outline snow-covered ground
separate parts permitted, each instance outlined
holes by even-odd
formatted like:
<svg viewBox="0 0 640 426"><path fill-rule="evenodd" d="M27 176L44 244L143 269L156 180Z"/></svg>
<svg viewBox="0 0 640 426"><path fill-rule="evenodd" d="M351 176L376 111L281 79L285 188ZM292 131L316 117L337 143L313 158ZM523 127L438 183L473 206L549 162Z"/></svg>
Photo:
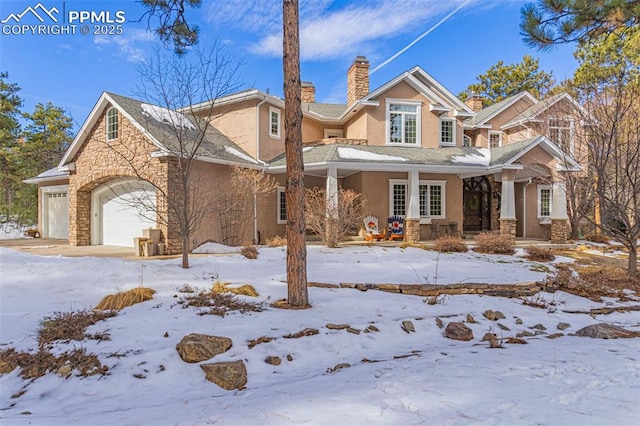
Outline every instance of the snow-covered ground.
<svg viewBox="0 0 640 426"><path fill-rule="evenodd" d="M153 300L124 309L119 315L90 327L89 333L108 331L112 340L56 344L56 351L84 347L110 368L110 376L66 379L52 373L28 383L20 378L17 370L0 378L0 423L49 425L188 424L269 425L273 424L390 425L426 424L433 425L640 425L640 339L599 340L568 335L589 324L607 322L640 332L640 311L593 317L562 312L619 304L611 299L598 303L564 293L540 294L543 299L556 305L547 310L523 305L522 300L482 296L446 296L440 304L428 305L422 297L347 289L309 288L312 309L296 311L271 308L270 302L286 297L285 248L261 248L256 261L235 253L191 258L192 269L181 270L178 259L133 261L105 258L42 257L0 248L0 349L37 350L36 337L40 319L53 313L94 307L103 296L141 285L157 290ZM520 257L468 254L440 254L413 248L349 247L334 249L310 245L308 252L309 281L329 283L435 283L478 282L509 283L544 279L539 266ZM234 347L208 362L244 360L249 375L245 391L226 391L207 381L198 365L182 362L174 348L183 336L193 332L230 337ZM224 317L203 315L177 304L183 284L208 290L216 279L235 284L253 284L261 296L252 299L265 303L265 311L247 314L232 313ZM562 321L570 324L563 337L548 339L544 335L530 338L527 345L505 344L503 349L491 349L480 339L488 331L507 338L541 323L551 335ZM478 323L469 325L476 338L466 343L445 338L435 322L438 316L445 322L465 320L470 313ZM380 332L354 334L326 328L327 323L346 323L362 331L372 323ZM507 317L499 322L511 330L507 332L481 315L486 309L499 310ZM310 326L321 333L298 339L281 338ZM268 335L277 339L248 349L247 341ZM401 329L402 320L412 320L416 332L408 334ZM278 367L263 362L270 354L284 359ZM350 367L330 372L339 363L349 363Z"/></svg>

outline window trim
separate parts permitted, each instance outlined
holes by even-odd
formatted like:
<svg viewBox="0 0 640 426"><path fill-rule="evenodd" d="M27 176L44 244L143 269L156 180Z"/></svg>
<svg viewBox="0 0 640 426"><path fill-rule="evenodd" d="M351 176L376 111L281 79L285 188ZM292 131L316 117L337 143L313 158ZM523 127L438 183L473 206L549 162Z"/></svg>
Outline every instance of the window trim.
<svg viewBox="0 0 640 426"><path fill-rule="evenodd" d="M325 128L323 132L324 132L324 139L339 138L343 138L343 129L329 128Z"/></svg>
<svg viewBox="0 0 640 426"><path fill-rule="evenodd" d="M551 116L547 118L547 124L549 131L549 139L561 149L566 149L562 146L561 141L551 139L551 129L557 129L559 130L564 129L569 129L569 153L574 156L575 152L576 143L575 130L575 118L566 116ZM567 123L569 127L559 126L552 126L550 121L563 121Z"/></svg>
<svg viewBox="0 0 640 426"><path fill-rule="evenodd" d="M112 106L111 108L107 109L106 113L105 126L105 133L106 141L113 141L118 139L119 135L119 118L120 114L117 108ZM115 123L111 123L111 121L115 116ZM115 130L111 127L115 125ZM115 132L115 136L113 138L112 136ZM115 114L111 115L113 111Z"/></svg>
<svg viewBox="0 0 640 426"><path fill-rule="evenodd" d="M277 186L277 192L276 190L277 196L276 204L277 208L277 224L287 224L286 215L286 188L283 186ZM282 219L282 209L281 198L285 196L285 219Z"/></svg>
<svg viewBox="0 0 640 426"><path fill-rule="evenodd" d="M456 146L456 119L452 117L439 117L439 146ZM442 139L442 126L444 122L452 122L452 142L444 142Z"/></svg>
<svg viewBox="0 0 640 426"><path fill-rule="evenodd" d="M553 189L552 185L541 184L537 186L537 213L538 219L543 220L548 220L552 217L553 197ZM549 191L549 215L542 215L542 191L547 190Z"/></svg>
<svg viewBox="0 0 640 426"><path fill-rule="evenodd" d="M499 147L503 146L503 135L501 131L489 130L488 135L488 147L489 149L493 148L491 145L491 136L493 135L497 135L498 137L498 143L497 147Z"/></svg>
<svg viewBox="0 0 640 426"><path fill-rule="evenodd" d="M385 105L386 110L385 115L385 144L392 146L401 146L420 147L422 146L421 135L422 109L422 102L420 101L409 100L390 98L385 98ZM390 117L391 111L390 109L391 105L401 105L416 106L416 143L398 142L390 142L390 124L391 122ZM403 131L403 140L404 138L404 129Z"/></svg>
<svg viewBox="0 0 640 426"><path fill-rule="evenodd" d="M424 185L428 188L432 186L441 186L441 215L432 215L420 216L420 224L430 224L432 219L446 219L446 188L447 180L419 180L417 185L421 186ZM410 197L407 179L389 179L389 191L388 195L389 203L389 216L393 215L394 208L393 191L394 185L405 185L405 210L409 203L408 197ZM429 196L429 189L427 189L427 194L426 203L428 210L430 205ZM404 217L406 216L406 212L398 216Z"/></svg>
<svg viewBox="0 0 640 426"><path fill-rule="evenodd" d="M281 110L272 106L269 107L268 125L269 133L269 137L275 139L281 139ZM272 123L273 125L272 118L274 112L277 116L277 132L273 133Z"/></svg>

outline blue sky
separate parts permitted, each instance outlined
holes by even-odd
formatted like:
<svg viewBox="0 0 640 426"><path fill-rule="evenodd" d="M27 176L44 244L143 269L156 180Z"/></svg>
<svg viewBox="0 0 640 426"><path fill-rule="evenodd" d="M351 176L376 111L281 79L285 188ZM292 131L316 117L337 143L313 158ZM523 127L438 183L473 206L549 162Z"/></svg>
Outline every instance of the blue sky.
<svg viewBox="0 0 640 426"><path fill-rule="evenodd" d="M81 35L78 21L75 35L5 34L17 30L12 26L41 23L29 12L17 22L13 18L0 26L0 70L9 72L9 81L19 84L24 102L24 111L31 112L36 103L50 101L66 110L80 126L103 91L109 91L133 97L141 63L159 43L147 29L146 20L135 22L143 16L144 8L135 0L1 0L0 5L0 21L41 4L47 10L58 9L58 20L72 12L109 12L109 19L116 19L118 10L124 12L126 19L120 35ZM464 2L464 0L301 0L301 62L302 80L315 83L317 102L346 102L346 71L357 55L366 55L374 69L432 27ZM501 60L508 64L521 61L525 54L539 57L542 70L552 71L557 80L571 77L576 66L572 53L574 46L562 46L549 52L541 52L523 45L519 32L520 10L526 1L469 0L460 10L397 58L371 75L371 88L376 87L418 64L455 94L463 90L492 65ZM202 8L188 11L188 18L201 28L201 45L207 46L217 39L236 57L244 61L239 73L245 87L253 87L282 97L281 28L281 2L277 0L204 0ZM41 13L47 25L55 23ZM85 21L92 32L95 25Z"/></svg>

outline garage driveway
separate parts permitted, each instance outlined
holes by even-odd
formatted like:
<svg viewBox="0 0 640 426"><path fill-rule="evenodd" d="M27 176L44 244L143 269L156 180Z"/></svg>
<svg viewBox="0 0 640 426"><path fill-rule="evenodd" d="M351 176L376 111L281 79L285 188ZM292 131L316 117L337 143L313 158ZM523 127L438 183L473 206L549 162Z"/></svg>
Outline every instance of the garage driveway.
<svg viewBox="0 0 640 426"><path fill-rule="evenodd" d="M68 240L60 239L34 238L26 238L24 239L0 240L0 247L4 247L33 254L47 256L52 256L83 257L87 256L96 257L109 257L131 259L139 259L135 254L133 247L104 246L105 245L93 246L70 246ZM151 259L167 258L176 256L156 256Z"/></svg>

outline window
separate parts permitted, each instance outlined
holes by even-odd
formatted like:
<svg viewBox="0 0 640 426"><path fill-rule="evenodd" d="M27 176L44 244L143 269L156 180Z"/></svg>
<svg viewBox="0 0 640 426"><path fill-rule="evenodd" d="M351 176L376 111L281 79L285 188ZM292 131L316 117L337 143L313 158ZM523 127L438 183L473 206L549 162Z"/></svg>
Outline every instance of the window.
<svg viewBox="0 0 640 426"><path fill-rule="evenodd" d="M280 139L280 117L281 113L279 109L271 107L269 109L269 137Z"/></svg>
<svg viewBox="0 0 640 426"><path fill-rule="evenodd" d="M538 185L538 218L549 218L551 215L552 189L550 185Z"/></svg>
<svg viewBox="0 0 640 426"><path fill-rule="evenodd" d="M114 106L107 111L106 132L106 137L107 141L114 140L118 138L118 111Z"/></svg>
<svg viewBox="0 0 640 426"><path fill-rule="evenodd" d="M570 154L574 154L575 146L573 135L574 124L573 120L558 118L550 118L548 121L550 139L562 149L569 149Z"/></svg>
<svg viewBox="0 0 640 426"><path fill-rule="evenodd" d="M455 119L449 118L440 118L440 145L455 145Z"/></svg>
<svg viewBox="0 0 640 426"><path fill-rule="evenodd" d="M287 224L286 202L286 198L285 187L281 186L277 186L277 224Z"/></svg>
<svg viewBox="0 0 640 426"><path fill-rule="evenodd" d="M502 132L496 131L489 131L489 148L496 148L502 146Z"/></svg>
<svg viewBox="0 0 640 426"><path fill-rule="evenodd" d="M324 129L324 137L325 139L338 138L342 138L343 136L343 130L341 129Z"/></svg>
<svg viewBox="0 0 640 426"><path fill-rule="evenodd" d="M445 210L445 188L446 182L442 181L421 181L419 183L419 209L421 218L438 218L443 219L446 217ZM406 180L390 180L390 214L393 215L405 216L408 203L407 195L408 191L408 184Z"/></svg>
<svg viewBox="0 0 640 426"><path fill-rule="evenodd" d="M387 144L396 144L419 145L420 137L420 116L421 106L419 102L405 101L391 101L387 100Z"/></svg>

